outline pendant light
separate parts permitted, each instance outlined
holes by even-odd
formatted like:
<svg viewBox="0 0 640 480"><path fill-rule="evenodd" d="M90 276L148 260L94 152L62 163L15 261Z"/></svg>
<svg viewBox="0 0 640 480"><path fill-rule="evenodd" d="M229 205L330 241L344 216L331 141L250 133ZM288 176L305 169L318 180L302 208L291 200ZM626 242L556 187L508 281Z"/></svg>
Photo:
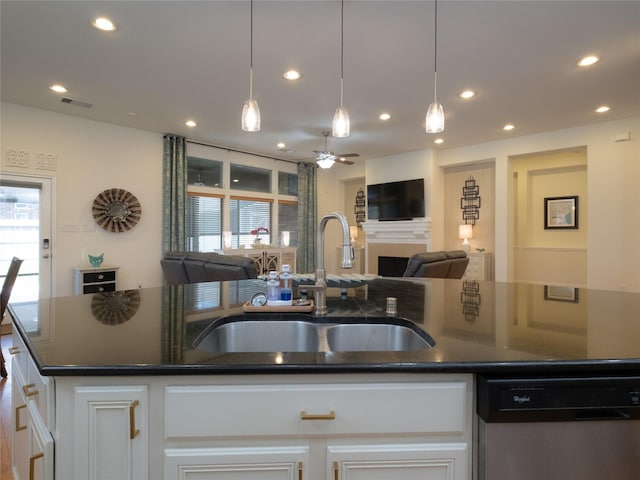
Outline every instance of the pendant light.
<svg viewBox="0 0 640 480"><path fill-rule="evenodd" d="M437 102L437 0L435 0L434 25L435 25L434 32L434 100L429 107L426 116L426 133L438 133L444 131L444 123L445 119L442 105Z"/></svg>
<svg viewBox="0 0 640 480"><path fill-rule="evenodd" d="M332 135L335 137L348 137L350 133L350 122L347 110L343 105L343 87L344 65L344 0L341 0L341 63L340 67L341 71L340 86L340 106L337 108L333 118L332 131Z"/></svg>
<svg viewBox="0 0 640 480"><path fill-rule="evenodd" d="M256 132L260 130L260 125L261 121L260 117L260 113L257 101L253 97L252 93L253 79L253 0L250 1L250 9L251 10L250 17L250 92L249 99L244 103L241 120L242 130L252 132Z"/></svg>

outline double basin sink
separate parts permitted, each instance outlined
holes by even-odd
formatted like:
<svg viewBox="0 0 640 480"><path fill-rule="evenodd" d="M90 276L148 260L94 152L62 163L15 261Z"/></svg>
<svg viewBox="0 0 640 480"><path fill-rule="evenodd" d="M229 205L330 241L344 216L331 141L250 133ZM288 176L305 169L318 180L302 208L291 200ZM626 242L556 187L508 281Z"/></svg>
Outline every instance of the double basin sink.
<svg viewBox="0 0 640 480"><path fill-rule="evenodd" d="M208 327L194 342L194 348L201 350L220 353L243 352L344 352L371 351L415 351L426 350L435 346L435 341L425 332L411 322L400 318L384 317L322 317L321 323L317 317L296 315L291 317L265 318L241 315L220 319Z"/></svg>

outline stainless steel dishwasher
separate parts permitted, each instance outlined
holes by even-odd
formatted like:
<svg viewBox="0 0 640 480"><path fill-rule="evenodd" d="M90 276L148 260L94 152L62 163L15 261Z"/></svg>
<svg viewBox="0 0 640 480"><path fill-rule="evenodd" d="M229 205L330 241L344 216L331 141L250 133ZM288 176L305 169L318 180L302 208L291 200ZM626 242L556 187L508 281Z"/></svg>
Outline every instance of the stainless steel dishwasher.
<svg viewBox="0 0 640 480"><path fill-rule="evenodd" d="M640 376L622 377L503 378L479 376L477 386L477 411L479 416L478 441L478 476L480 480L635 480L640 479Z"/></svg>

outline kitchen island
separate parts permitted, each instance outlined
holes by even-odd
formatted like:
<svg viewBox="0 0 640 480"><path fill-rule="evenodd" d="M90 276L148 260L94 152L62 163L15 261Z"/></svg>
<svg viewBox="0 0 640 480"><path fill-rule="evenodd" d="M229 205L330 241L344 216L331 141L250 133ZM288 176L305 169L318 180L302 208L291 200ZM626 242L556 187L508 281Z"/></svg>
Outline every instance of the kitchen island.
<svg viewBox="0 0 640 480"><path fill-rule="evenodd" d="M13 467L41 478L224 478L232 471L251 479L357 478L358 472L374 479L412 471L416 478L471 479L474 471L473 451L475 375L593 375L636 376L640 374L640 294L548 286L450 280L376 279L361 287L330 291L328 317L306 319L312 322L330 322L332 318L348 317L356 321L384 317L387 296L397 298L398 314L435 339L434 348L411 351L218 352L194 348L194 342L216 322L233 315L243 315L242 303L266 286L259 280L191 285L49 299L9 307L16 321L13 360L25 398L14 398L16 422L28 438Z"/></svg>

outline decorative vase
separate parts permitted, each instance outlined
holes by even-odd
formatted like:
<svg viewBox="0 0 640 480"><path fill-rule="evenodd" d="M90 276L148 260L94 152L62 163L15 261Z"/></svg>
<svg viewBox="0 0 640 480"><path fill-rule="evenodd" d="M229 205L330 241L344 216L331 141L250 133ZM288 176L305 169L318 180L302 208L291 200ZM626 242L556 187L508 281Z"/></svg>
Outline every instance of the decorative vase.
<svg viewBox="0 0 640 480"><path fill-rule="evenodd" d="M88 255L89 260L90 264L94 267L98 267L102 264L104 257L104 253L103 253L98 256L96 256Z"/></svg>

